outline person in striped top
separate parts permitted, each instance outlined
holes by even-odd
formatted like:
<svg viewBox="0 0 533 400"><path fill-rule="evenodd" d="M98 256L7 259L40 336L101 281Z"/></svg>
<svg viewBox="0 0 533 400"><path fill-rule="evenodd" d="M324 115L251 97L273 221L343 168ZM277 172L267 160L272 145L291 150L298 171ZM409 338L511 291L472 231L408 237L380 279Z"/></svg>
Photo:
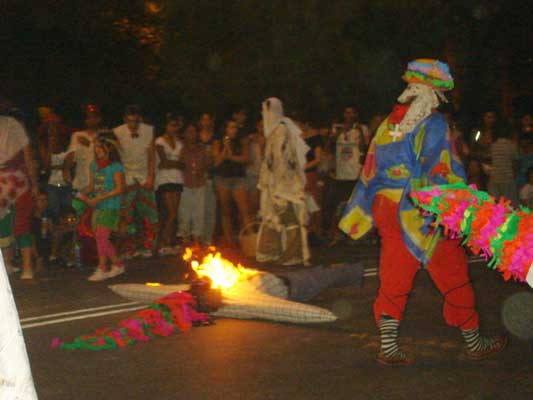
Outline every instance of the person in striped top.
<svg viewBox="0 0 533 400"><path fill-rule="evenodd" d="M516 183L516 174L519 155L517 144L511 140L511 129L503 124L498 124L495 128L494 133L496 140L491 144L490 149L492 164L488 186L488 192L497 199L501 197L510 200L513 206L518 206L518 195Z"/></svg>

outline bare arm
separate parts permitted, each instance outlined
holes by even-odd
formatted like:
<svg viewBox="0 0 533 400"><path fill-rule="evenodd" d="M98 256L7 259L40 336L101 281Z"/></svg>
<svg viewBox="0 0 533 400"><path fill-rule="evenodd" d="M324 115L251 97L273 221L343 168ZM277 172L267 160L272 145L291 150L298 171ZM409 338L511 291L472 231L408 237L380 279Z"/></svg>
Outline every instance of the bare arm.
<svg viewBox="0 0 533 400"><path fill-rule="evenodd" d="M224 160L226 156L226 150L222 148L221 141L217 140L213 142L213 151L212 149L214 165L219 166Z"/></svg>
<svg viewBox="0 0 533 400"><path fill-rule="evenodd" d="M74 156L75 158L75 154L74 152L70 152L66 157L64 162L63 165L63 177L66 182L70 183L72 180L71 174L70 172L75 163Z"/></svg>
<svg viewBox="0 0 533 400"><path fill-rule="evenodd" d="M41 170L47 170L49 169L50 161L50 155L48 151L48 148L43 143L39 143L38 147L39 163Z"/></svg>
<svg viewBox="0 0 533 400"><path fill-rule="evenodd" d="M240 163L247 164L249 161L249 141L246 139L242 139L241 142L241 146L242 150L241 155L234 155L231 153L229 154L228 159L235 162Z"/></svg>
<svg viewBox="0 0 533 400"><path fill-rule="evenodd" d="M155 147L158 156L160 160L160 162L158 166L158 168L163 169L181 169L180 164L176 161L172 161L167 159L163 146L156 144Z"/></svg>
<svg viewBox="0 0 533 400"><path fill-rule="evenodd" d="M146 188L151 189L153 188L155 177L155 147L153 139L147 150L148 154L148 170L146 184L145 183Z"/></svg>
<svg viewBox="0 0 533 400"><path fill-rule="evenodd" d="M320 163L322 159L322 148L320 147L316 147L314 150L314 157L312 161L307 162L305 166L305 170L307 170L315 167L320 164Z"/></svg>

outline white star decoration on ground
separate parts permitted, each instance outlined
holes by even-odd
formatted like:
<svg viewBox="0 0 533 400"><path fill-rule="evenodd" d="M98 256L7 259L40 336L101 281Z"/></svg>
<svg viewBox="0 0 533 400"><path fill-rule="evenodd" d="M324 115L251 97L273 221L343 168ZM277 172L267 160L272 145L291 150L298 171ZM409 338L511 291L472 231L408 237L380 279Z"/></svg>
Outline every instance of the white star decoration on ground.
<svg viewBox="0 0 533 400"><path fill-rule="evenodd" d="M399 124L396 124L393 131L389 131L389 134L393 137L393 141L395 141L403 136L403 131L402 133L399 129Z"/></svg>

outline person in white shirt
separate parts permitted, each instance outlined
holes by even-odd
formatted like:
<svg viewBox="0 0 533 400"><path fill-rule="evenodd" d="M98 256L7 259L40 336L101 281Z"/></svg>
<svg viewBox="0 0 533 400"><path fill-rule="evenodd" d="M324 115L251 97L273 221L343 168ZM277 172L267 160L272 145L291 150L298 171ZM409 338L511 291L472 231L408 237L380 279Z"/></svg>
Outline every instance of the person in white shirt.
<svg viewBox="0 0 533 400"><path fill-rule="evenodd" d="M345 122L337 131L335 180L343 182L351 182L346 185L345 195L349 190L348 196L341 197L348 197L355 184L358 179L364 161L365 149L369 143L370 135L367 126L358 122L358 113L356 107L350 106L345 109L344 114Z"/></svg>
<svg viewBox="0 0 533 400"><path fill-rule="evenodd" d="M65 139L56 134L50 134L45 140L39 143L40 164L42 169L49 172L48 185L46 190L48 198L48 210L54 224L58 223L60 210L71 207L71 193L72 189L70 185L64 178L63 172L65 159L68 153L66 147Z"/></svg>
<svg viewBox="0 0 533 400"><path fill-rule="evenodd" d="M157 191L157 195L160 206L160 218L161 224L159 246L159 253L163 255L175 254L178 249L174 247L177 227L177 218L181 195L183 188L183 176L179 161L183 146L179 133L183 126L183 121L182 117L171 113L166 115L165 132L155 140L156 156L156 167L155 184Z"/></svg>
<svg viewBox="0 0 533 400"><path fill-rule="evenodd" d="M42 138L39 144L40 165L42 170L48 171L49 175L46 190L47 199L48 206L46 212L46 216L51 218L51 222L55 227L59 225L61 212L72 208L72 187L65 179L63 172L65 159L67 155L67 147L68 143L62 135L59 135L57 131L50 131L47 138ZM58 237L55 235L56 229L52 229L52 244L49 258L45 261L54 261L57 257L57 251L59 243ZM45 256L41 254L38 256Z"/></svg>
<svg viewBox="0 0 533 400"><path fill-rule="evenodd" d="M125 172L126 194L123 202L122 213L129 234L136 234L136 238L125 242L128 248L122 249L126 258L133 256L150 257L157 247L158 215L154 189L155 177L155 158L154 131L153 127L142 122L142 117L139 107L131 105L126 108L124 115L124 124L115 128L114 132L119 142L119 152Z"/></svg>
<svg viewBox="0 0 533 400"><path fill-rule="evenodd" d="M90 171L90 167L94 159L94 141L102 127L101 126L102 120L100 108L96 105L90 104L84 107L86 130L74 132L71 137L70 143L64 163L63 173L65 181L72 184L72 188L76 191L82 191L89 183ZM75 164L74 175L73 179L71 176L71 170Z"/></svg>
<svg viewBox="0 0 533 400"><path fill-rule="evenodd" d="M333 210L340 210L342 206L349 198L356 184L360 174L364 160L366 149L370 141L370 132L367 126L358 122L359 114L357 107L353 106L346 106L344 112L344 124L334 125L332 134L336 136L335 157L335 169L333 183L330 193L329 198L331 202L326 208ZM338 216L333 219L332 229L333 233L333 239L330 245L336 244L341 238L340 233L337 228Z"/></svg>

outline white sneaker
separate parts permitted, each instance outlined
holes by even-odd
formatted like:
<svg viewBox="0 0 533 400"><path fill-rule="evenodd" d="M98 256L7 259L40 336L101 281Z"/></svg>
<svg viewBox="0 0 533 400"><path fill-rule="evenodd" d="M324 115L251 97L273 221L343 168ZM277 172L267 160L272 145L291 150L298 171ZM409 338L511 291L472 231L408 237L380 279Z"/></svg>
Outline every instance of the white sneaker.
<svg viewBox="0 0 533 400"><path fill-rule="evenodd" d="M23 271L20 277L21 280L30 280L34 278L33 271L34 270L30 269L26 268L27 269L23 269Z"/></svg>
<svg viewBox="0 0 533 400"><path fill-rule="evenodd" d="M144 250L138 250L133 253L133 258L149 258L153 256L152 251L147 249L142 249Z"/></svg>
<svg viewBox="0 0 533 400"><path fill-rule="evenodd" d="M88 282L89 281L95 282L102 281L108 278L108 272L103 271L99 268L96 268L95 272L88 278Z"/></svg>
<svg viewBox="0 0 533 400"><path fill-rule="evenodd" d="M159 255L165 256L172 255L176 254L174 249L170 247L163 247L158 250Z"/></svg>
<svg viewBox="0 0 533 400"><path fill-rule="evenodd" d="M107 278L112 278L122 274L125 272L125 268L122 264L122 266L116 265L112 265L110 271L107 272Z"/></svg>
<svg viewBox="0 0 533 400"><path fill-rule="evenodd" d="M133 253L132 254L132 258L134 259L141 258L143 253L141 250L137 250Z"/></svg>

